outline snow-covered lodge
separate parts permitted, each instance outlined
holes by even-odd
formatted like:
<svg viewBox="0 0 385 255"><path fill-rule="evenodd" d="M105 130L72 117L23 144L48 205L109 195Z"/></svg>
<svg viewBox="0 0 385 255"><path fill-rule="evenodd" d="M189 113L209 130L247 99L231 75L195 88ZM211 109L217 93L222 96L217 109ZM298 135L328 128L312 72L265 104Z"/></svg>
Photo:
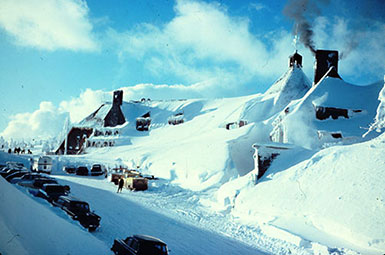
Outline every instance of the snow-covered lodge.
<svg viewBox="0 0 385 255"><path fill-rule="evenodd" d="M168 125L184 124L178 130L183 130L187 133L196 131L187 128L192 121L201 128L213 129L218 128L228 129L227 133L236 132L244 126L262 125L264 129L255 129L251 132L259 133L252 135L248 134L247 139L261 138L247 143L249 147L254 142L255 155L254 153L255 167L258 171L258 178L261 178L274 158L287 151L299 147L307 149L319 148L338 143L345 144L361 141L366 129L374 119L379 102L377 98L384 83L380 82L367 86L357 86L345 82L338 73L338 51L317 50L315 54L316 60L314 80L310 81L302 70L302 56L296 51L289 59L288 70L264 94L254 95L247 97L229 99L233 106L224 108L220 111L229 111L220 118L223 124L210 121L198 123L203 115L210 113L207 109L215 100L196 99L189 100L153 101L147 100L123 102L123 91L114 91L112 102L106 102L70 130L58 149L56 154L76 154L83 153L87 148L123 145L129 145L133 137L149 136L161 133L173 137L172 130L152 133L148 132L150 126L154 129ZM243 163L234 157L235 164L240 174L248 172L248 167L243 167ZM213 126L208 125L213 122Z"/></svg>
<svg viewBox="0 0 385 255"><path fill-rule="evenodd" d="M283 78L284 82L279 81L272 86L265 94L275 91L276 100L290 96L290 100L285 100L286 105L283 110L276 114L272 123L273 128L270 134L271 143L262 144L258 143L253 146L255 150L254 158L259 179L275 157L294 146L298 146L310 149L318 148L337 143L346 144L354 143L363 140L363 137L374 118L379 104L378 95L384 84L379 82L366 86L358 86L345 82L338 73L338 51L317 50L315 55L316 61L313 85L311 86L301 69L302 65L302 57L296 52L290 59L288 71ZM302 96L292 97L295 91Z"/></svg>
<svg viewBox="0 0 385 255"><path fill-rule="evenodd" d="M340 77L337 71L338 65L338 51L332 51L318 50L316 53L316 66L313 86L307 91L303 97L298 100L292 100L285 108L275 119L273 123L274 128L270 135L273 142L286 143L291 143L307 147L317 146L324 143L332 142L338 140L347 142L360 139L367 130L362 127L367 127L374 119L379 102L377 98L381 89L384 85L380 82L365 86L359 86L347 83ZM295 137L294 133L297 133L299 126L304 132L302 138L307 143L307 146ZM301 68L297 66L291 68Z"/></svg>
<svg viewBox="0 0 385 255"><path fill-rule="evenodd" d="M114 91L112 105L109 103L102 104L98 109L83 120L75 127L72 127L66 137L57 150L55 154L77 154L81 152L85 148L87 139L92 135L98 136L102 133L95 127L113 127L124 124L126 121L123 113L121 107L123 100L123 91L119 90L118 91ZM102 145L112 146L112 144L108 141L107 145L104 141ZM106 134L113 133L108 130Z"/></svg>

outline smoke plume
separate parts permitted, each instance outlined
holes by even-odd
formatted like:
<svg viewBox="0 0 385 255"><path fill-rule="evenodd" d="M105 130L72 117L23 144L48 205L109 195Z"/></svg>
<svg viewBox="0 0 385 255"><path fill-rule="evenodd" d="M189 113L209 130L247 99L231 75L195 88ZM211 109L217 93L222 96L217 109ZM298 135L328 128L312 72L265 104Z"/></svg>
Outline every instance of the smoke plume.
<svg viewBox="0 0 385 255"><path fill-rule="evenodd" d="M284 9L282 13L291 19L295 21L294 32L298 35L300 40L306 47L310 49L313 54L315 54L315 44L313 40L313 29L310 20L314 20L316 17L320 16L321 13L315 1L307 0L289 0ZM329 3L329 0L322 0L321 2L326 4Z"/></svg>

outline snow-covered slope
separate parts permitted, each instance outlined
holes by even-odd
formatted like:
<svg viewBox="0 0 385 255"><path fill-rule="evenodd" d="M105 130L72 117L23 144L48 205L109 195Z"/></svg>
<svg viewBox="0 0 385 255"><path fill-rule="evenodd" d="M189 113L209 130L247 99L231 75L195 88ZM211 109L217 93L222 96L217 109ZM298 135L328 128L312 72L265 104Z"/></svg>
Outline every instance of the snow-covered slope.
<svg viewBox="0 0 385 255"><path fill-rule="evenodd" d="M91 235L85 230L79 231L79 226L73 224L69 221L55 214L50 210L48 202L42 200L38 203L30 196L26 193L26 189L20 190L0 177L0 204L1 202L0 211L0 242L1 252L6 252L3 254L109 254L109 247L95 237ZM58 213L65 214L57 208L51 208L57 210Z"/></svg>
<svg viewBox="0 0 385 255"><path fill-rule="evenodd" d="M300 68L291 68L263 95L259 94L236 98L229 98L210 100L205 99L165 101L123 102L121 108L127 122L121 129L120 135L116 139L116 144L124 145L117 148L99 149L88 148L88 154L98 153L103 150L103 156L108 155L115 159L113 155L125 153L121 159L131 167L139 166L156 175L169 179L185 188L200 190L212 187L216 187L230 180L246 174L254 168L252 144L256 142L269 142L269 134L272 129L270 118L283 110L288 103L295 99L301 98L310 88L310 82ZM135 128L136 118L148 112L151 112L151 127L149 132L138 132ZM184 113L185 123L175 126L167 125L167 119L175 113ZM227 130L225 125L233 122L237 126L242 119L250 124L239 128ZM106 103L97 112L106 113L112 105ZM87 118L80 123L91 126L95 124ZM119 142L123 140L127 143Z"/></svg>
<svg viewBox="0 0 385 255"><path fill-rule="evenodd" d="M88 153L94 157L102 159L107 157L113 160L119 158L130 167L135 167L139 166L148 172L170 180L186 188L199 190L218 185L236 177L240 174L244 174L253 169L253 162L251 145L253 141L249 140L245 146L241 146L240 150L247 150L250 156L245 163L236 167L231 154L231 148L237 146L234 141L241 136L248 134L254 128L255 124L246 125L240 128L229 130L225 128L226 124L240 120L245 103L252 101L255 96L246 96L248 97L208 100L167 101L161 102L154 101L143 104L124 104L122 108L125 113L128 123L123 129L123 133L116 139L130 139L131 143L127 145L102 149L88 148ZM135 130L135 118L148 111L151 111L152 124L149 132L140 132ZM183 112L186 120L182 125L167 125L167 118L177 112ZM126 112L128 106L137 110Z"/></svg>
<svg viewBox="0 0 385 255"><path fill-rule="evenodd" d="M289 68L286 73L273 84L264 94L264 98L265 100L272 97L274 98L274 105L281 108L287 106L292 100L301 99L312 86L310 81L303 72L301 68L294 66Z"/></svg>
<svg viewBox="0 0 385 255"><path fill-rule="evenodd" d="M377 139L360 144L332 147L317 152L313 151L293 150L280 155L273 163L266 174L257 185L252 184L252 176L246 176L222 186L218 193L219 200L225 208L229 207L234 215L252 224L264 222L289 231L309 240L317 241L326 244L330 247L348 247L366 254L382 254L385 250L385 191L383 183L385 176L385 164L384 153L385 135L381 135ZM307 157L309 158L289 168L285 168L297 157Z"/></svg>

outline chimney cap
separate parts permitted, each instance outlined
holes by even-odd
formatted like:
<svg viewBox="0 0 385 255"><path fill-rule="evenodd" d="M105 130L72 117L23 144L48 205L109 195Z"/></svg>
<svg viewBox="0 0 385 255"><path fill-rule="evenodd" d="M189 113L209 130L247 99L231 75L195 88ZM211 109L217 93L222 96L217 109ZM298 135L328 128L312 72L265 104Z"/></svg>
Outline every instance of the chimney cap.
<svg viewBox="0 0 385 255"><path fill-rule="evenodd" d="M294 66L298 67L302 67L302 57L297 51L296 49L296 51L293 55L289 56L289 67L293 67Z"/></svg>

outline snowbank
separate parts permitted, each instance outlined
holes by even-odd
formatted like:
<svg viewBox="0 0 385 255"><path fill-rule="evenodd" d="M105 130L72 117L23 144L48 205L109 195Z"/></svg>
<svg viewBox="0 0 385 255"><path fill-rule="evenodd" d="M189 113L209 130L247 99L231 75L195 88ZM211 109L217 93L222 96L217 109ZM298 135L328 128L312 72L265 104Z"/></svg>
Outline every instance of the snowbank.
<svg viewBox="0 0 385 255"><path fill-rule="evenodd" d="M269 169L265 176L257 185L253 185L250 176L246 176L241 179L224 185L219 191L218 196L222 204L232 205L232 214L251 223L261 222L281 228L309 240L316 241L332 247L344 247L359 251L365 254L382 254L385 250L385 191L383 187L385 159L384 154L385 134L377 139L369 142L347 146L339 146L325 149L315 154L308 159L287 169L280 167L297 156L299 152L293 151L284 157L278 156Z"/></svg>
<svg viewBox="0 0 385 255"><path fill-rule="evenodd" d="M1 233L0 244L2 254L107 254L110 252L108 246L78 226L70 223L70 219L66 220L57 215L53 212L60 209L51 207L45 200L37 201L0 177L0 211L0 228Z"/></svg>

